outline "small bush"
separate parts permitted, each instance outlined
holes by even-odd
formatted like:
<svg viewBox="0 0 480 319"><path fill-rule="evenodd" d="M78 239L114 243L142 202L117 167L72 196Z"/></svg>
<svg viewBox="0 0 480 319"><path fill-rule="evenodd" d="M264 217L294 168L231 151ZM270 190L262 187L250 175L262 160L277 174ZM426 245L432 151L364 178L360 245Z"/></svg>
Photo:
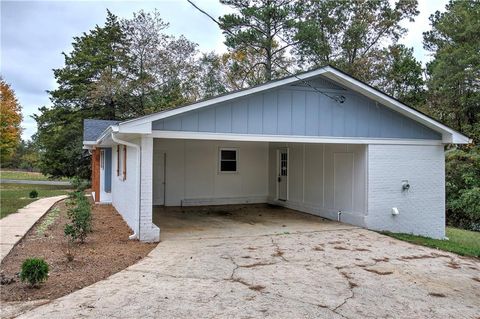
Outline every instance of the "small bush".
<svg viewBox="0 0 480 319"><path fill-rule="evenodd" d="M32 288L43 282L47 280L49 271L49 267L47 263L43 259L39 258L29 258L24 261L21 267L20 278L22 282L27 281Z"/></svg>
<svg viewBox="0 0 480 319"><path fill-rule="evenodd" d="M81 192L76 192L71 194L71 207L68 211L68 216L70 219L70 223L65 225L64 232L65 236L69 238L72 243L78 240L82 243L84 242L86 238L88 233L92 231L91 220L91 207L89 202L85 195Z"/></svg>
<svg viewBox="0 0 480 319"><path fill-rule="evenodd" d="M82 192L86 189L90 187L90 181L85 179L82 179L78 177L74 177L73 179L72 177L71 183L74 188L77 192Z"/></svg>
<svg viewBox="0 0 480 319"><path fill-rule="evenodd" d="M37 198L38 196L38 191L34 190L33 190L29 193L29 197L32 198Z"/></svg>

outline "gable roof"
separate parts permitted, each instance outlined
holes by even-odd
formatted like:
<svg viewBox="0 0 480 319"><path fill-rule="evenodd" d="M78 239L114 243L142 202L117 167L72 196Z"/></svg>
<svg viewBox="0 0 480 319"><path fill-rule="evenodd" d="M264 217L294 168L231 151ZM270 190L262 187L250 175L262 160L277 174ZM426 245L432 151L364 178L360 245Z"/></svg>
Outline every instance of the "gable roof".
<svg viewBox="0 0 480 319"><path fill-rule="evenodd" d="M331 66L325 66L316 69L269 82L249 88L236 91L217 96L180 107L167 110L123 122L118 124L118 132L123 133L139 133L148 134L152 133L152 129L151 122L209 106L215 104L236 99L257 93L287 85L298 83L305 83L317 77L322 76L346 88L363 95L385 106L442 134L442 141L445 143L465 144L470 143L470 139L464 135L424 114L402 103L394 98L351 76Z"/></svg>
<svg viewBox="0 0 480 319"><path fill-rule="evenodd" d="M85 145L87 141L88 142L92 142L96 143L98 139L106 129L113 125L117 125L120 121L107 120L85 119L83 124L83 140Z"/></svg>

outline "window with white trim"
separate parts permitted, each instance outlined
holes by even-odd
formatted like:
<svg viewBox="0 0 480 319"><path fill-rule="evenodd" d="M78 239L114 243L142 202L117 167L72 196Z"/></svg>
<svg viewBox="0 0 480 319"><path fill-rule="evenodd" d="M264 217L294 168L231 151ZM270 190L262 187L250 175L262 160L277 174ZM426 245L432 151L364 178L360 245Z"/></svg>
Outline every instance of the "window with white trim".
<svg viewBox="0 0 480 319"><path fill-rule="evenodd" d="M219 172L224 173L234 173L238 172L238 150L234 148L220 148L219 153Z"/></svg>

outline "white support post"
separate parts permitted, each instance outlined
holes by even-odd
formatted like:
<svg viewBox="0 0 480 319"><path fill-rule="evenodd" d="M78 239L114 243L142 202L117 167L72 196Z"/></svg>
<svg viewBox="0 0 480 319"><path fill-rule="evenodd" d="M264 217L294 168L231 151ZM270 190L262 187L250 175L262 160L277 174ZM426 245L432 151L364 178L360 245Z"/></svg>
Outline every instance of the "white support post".
<svg viewBox="0 0 480 319"><path fill-rule="evenodd" d="M153 137L141 137L141 152L140 197L140 230L139 239L142 241L151 242L155 242L159 241L160 234L160 230L157 226L153 224L152 216L153 212Z"/></svg>

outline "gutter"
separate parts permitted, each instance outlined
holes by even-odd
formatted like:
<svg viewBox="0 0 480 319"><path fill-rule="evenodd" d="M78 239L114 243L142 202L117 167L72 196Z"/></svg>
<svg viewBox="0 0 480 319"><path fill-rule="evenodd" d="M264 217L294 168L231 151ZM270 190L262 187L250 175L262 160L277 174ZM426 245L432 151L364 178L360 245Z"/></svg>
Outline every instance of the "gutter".
<svg viewBox="0 0 480 319"><path fill-rule="evenodd" d="M115 136L118 131L118 126L111 126L111 138L115 143L124 145L132 147L136 149L137 157L137 187L136 195L137 203L137 217L138 225L137 229L133 234L129 236L129 239L140 239L141 212L140 205L141 181L141 149L140 145L122 140Z"/></svg>

